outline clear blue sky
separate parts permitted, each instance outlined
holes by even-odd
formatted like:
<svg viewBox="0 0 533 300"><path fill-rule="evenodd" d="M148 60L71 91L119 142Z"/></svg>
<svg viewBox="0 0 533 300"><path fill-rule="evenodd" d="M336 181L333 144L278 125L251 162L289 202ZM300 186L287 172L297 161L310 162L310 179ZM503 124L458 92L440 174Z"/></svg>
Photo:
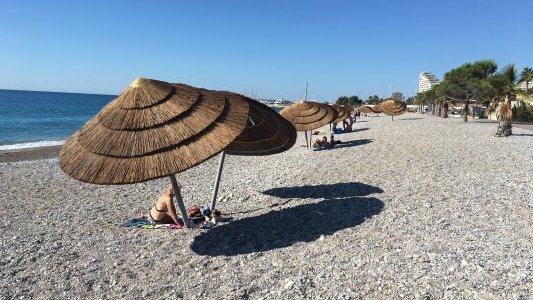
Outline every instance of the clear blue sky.
<svg viewBox="0 0 533 300"><path fill-rule="evenodd" d="M520 69L526 66L533 67L533 0L511 1L430 1L225 1L109 1L2 1L0 9L0 88L117 94L138 76L190 84L200 87L250 93L263 98L283 97L292 100L303 96L306 81L309 81L309 97L322 101L333 100L342 95L358 95L366 98L370 95L389 96L389 90L402 92L407 96L413 95L417 87L418 73L431 70L440 80L446 71L465 62L493 57L500 66L513 62Z"/></svg>

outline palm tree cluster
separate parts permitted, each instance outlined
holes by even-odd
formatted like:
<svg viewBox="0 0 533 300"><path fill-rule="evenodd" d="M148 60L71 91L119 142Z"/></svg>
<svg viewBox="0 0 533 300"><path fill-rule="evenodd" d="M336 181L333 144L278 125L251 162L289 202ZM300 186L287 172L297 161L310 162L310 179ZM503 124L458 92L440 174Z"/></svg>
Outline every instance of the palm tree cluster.
<svg viewBox="0 0 533 300"><path fill-rule="evenodd" d="M451 105L463 104L463 121L468 122L469 105L476 103L488 107L485 113L490 114L494 112L499 123L496 136L508 136L512 134L511 123L514 116L511 101L519 101L523 111L528 111L533 117L533 108L526 100L531 98L529 91L529 83L533 81L533 68L525 67L519 76L514 64L509 64L498 71L497 65L494 60L480 60L472 63L466 63L445 73L444 80L439 84L427 91L420 93L416 96L415 103L419 105L419 112L426 105L430 106L433 115L437 115L444 118L448 118L448 110ZM527 90L522 91L519 87L524 82Z"/></svg>

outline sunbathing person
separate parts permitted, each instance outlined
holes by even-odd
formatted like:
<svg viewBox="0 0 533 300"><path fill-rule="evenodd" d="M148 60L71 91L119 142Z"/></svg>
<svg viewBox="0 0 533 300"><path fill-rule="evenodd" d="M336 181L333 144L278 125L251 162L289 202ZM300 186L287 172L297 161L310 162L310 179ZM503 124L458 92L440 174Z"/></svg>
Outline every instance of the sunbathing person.
<svg viewBox="0 0 533 300"><path fill-rule="evenodd" d="M313 146L312 144L313 149L321 149L323 147L322 140L318 139L316 139L313 144Z"/></svg>
<svg viewBox="0 0 533 300"><path fill-rule="evenodd" d="M340 144L341 142L340 140L336 140L335 141L334 136L332 133L330 136L330 141L331 147L333 147L337 144Z"/></svg>
<svg viewBox="0 0 533 300"><path fill-rule="evenodd" d="M174 191L170 185L167 190L159 197L155 204L148 212L148 219L150 223L159 224L181 224L176 213L176 211L173 199L174 195Z"/></svg>

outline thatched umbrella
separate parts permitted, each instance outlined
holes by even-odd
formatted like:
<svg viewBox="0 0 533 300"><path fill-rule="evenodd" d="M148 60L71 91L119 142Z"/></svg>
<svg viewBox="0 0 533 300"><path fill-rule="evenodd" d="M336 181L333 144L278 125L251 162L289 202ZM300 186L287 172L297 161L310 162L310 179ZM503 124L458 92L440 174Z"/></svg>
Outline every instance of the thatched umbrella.
<svg viewBox="0 0 533 300"><path fill-rule="evenodd" d="M348 118L350 116L350 112L345 106L334 104L330 105L336 110L338 114L337 118L332 122L336 122L335 123L341 122Z"/></svg>
<svg viewBox="0 0 533 300"><path fill-rule="evenodd" d="M395 99L389 99L384 101L380 104L380 106L381 110L386 114L391 116L393 120L394 115L395 116L400 115L406 112L407 110L407 105L405 102Z"/></svg>
<svg viewBox="0 0 533 300"><path fill-rule="evenodd" d="M210 206L211 211L215 208L218 189L226 153L231 155L258 156L274 154L283 152L291 148L294 144L296 140L296 131L293 125L285 119L278 113L264 104L247 97L234 93L223 91L215 91L202 89L198 89L203 94L215 97L240 97L246 101L249 107L248 120L246 126L240 134L226 149L221 152L219 164ZM181 84L176 84L190 88L194 88Z"/></svg>
<svg viewBox="0 0 533 300"><path fill-rule="evenodd" d="M382 112L382 110L380 106L380 104L377 104L371 107L372 112L376 113L378 114Z"/></svg>
<svg viewBox="0 0 533 300"><path fill-rule="evenodd" d="M245 128L248 117L248 103L243 98L230 95L219 96L203 93L196 89L143 78L138 78L114 100L108 104L94 117L68 139L61 149L59 163L62 170L70 176L80 181L98 184L129 184L169 176L174 189L180 212L186 226L190 226L177 182L174 174L184 171L208 159L225 149Z"/></svg>
<svg viewBox="0 0 533 300"><path fill-rule="evenodd" d="M361 106L357 107L357 110L362 113L373 113L372 107L368 105L363 105L365 106Z"/></svg>
<svg viewBox="0 0 533 300"><path fill-rule="evenodd" d="M306 146L309 147L307 139L307 131L319 128L333 121L337 116L337 111L328 105L320 103L307 101L302 101L281 109L280 114L295 126L296 131L305 131Z"/></svg>

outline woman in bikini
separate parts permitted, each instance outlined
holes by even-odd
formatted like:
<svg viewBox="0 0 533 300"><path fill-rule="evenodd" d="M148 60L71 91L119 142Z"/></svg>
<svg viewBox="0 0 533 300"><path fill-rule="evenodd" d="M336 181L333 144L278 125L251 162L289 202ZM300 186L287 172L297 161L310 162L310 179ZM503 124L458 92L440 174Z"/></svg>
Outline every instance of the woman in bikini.
<svg viewBox="0 0 533 300"><path fill-rule="evenodd" d="M170 185L167 190L159 197L155 204L148 212L148 219L152 222L156 224L182 224L179 220L176 211L173 199L174 195L174 191Z"/></svg>

